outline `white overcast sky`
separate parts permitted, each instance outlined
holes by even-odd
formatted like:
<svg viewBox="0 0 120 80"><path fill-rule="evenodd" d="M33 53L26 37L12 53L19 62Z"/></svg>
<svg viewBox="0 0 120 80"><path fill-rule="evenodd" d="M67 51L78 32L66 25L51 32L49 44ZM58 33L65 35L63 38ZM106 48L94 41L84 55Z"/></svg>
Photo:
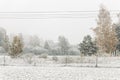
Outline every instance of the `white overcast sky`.
<svg viewBox="0 0 120 80"><path fill-rule="evenodd" d="M63 35L70 40L68 41L73 44L77 44L81 41L82 41L84 35L90 34L92 35L93 33L90 28L97 26L96 25L96 18L97 14L95 14L94 18L88 18L70 19L34 19L30 20L26 19L27 20L17 19L0 19L0 27L2 27L6 29L8 34L13 33L20 33L34 35L34 34L40 36L38 37L42 37L44 40L48 39L56 41L58 40L58 36L61 35ZM120 10L120 1L118 0L0 0L0 12L32 12L49 11L94 11L99 9L100 4L104 4L109 10Z"/></svg>

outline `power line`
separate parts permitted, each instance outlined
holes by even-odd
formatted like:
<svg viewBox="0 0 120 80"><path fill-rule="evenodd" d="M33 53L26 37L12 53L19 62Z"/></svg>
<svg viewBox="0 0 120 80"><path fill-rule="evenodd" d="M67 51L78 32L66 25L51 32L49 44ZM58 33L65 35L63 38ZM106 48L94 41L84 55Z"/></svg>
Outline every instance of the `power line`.
<svg viewBox="0 0 120 80"><path fill-rule="evenodd" d="M74 19L87 18L96 18L93 16L39 16L37 17L31 16L27 17L29 16L25 17L27 16L22 17L16 16L8 17L10 16L6 17L1 17L0 15L0 19L61 19L65 18L63 19L67 18L65 19L69 18Z"/></svg>
<svg viewBox="0 0 120 80"><path fill-rule="evenodd" d="M47 11L33 12L0 12L0 19L59 19L57 18L62 19L60 18L65 19L70 19L68 18L75 19L81 19L86 18L84 19L92 18L96 18L97 17L97 13L95 13L100 11L96 10L94 11ZM112 18L113 16L113 15L117 15L115 12L120 12L120 10L110 10L110 12L113 12L115 13L112 13Z"/></svg>
<svg viewBox="0 0 120 80"><path fill-rule="evenodd" d="M1 13L85 13L83 12L88 13L92 13L99 12L99 10L94 10L92 11L36 11L38 12L35 11L31 12L33 11L29 12L0 12ZM120 10L109 10L109 12L120 12Z"/></svg>

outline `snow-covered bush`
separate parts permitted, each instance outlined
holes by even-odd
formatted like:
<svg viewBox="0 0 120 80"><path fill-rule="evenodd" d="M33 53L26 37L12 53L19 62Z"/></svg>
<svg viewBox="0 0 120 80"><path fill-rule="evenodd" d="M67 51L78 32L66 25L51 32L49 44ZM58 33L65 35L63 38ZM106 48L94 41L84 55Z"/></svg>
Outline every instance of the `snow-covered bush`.
<svg viewBox="0 0 120 80"><path fill-rule="evenodd" d="M58 61L58 57L57 56L53 56L52 59L53 60L57 62Z"/></svg>
<svg viewBox="0 0 120 80"><path fill-rule="evenodd" d="M25 62L29 63L30 64L34 63L33 62L33 57L34 57L33 53L28 53L26 54L25 54L23 58Z"/></svg>
<svg viewBox="0 0 120 80"><path fill-rule="evenodd" d="M47 53L49 52L45 49L41 47L35 47L32 49L32 53L37 54L35 55L40 55L46 53Z"/></svg>
<svg viewBox="0 0 120 80"><path fill-rule="evenodd" d="M53 50L52 48L50 55L62 55L59 48L54 48Z"/></svg>
<svg viewBox="0 0 120 80"><path fill-rule="evenodd" d="M24 51L23 49L24 53L34 53L36 55L40 55L44 53L48 53L48 50L38 46L37 47L27 46L28 47L24 47Z"/></svg>
<svg viewBox="0 0 120 80"><path fill-rule="evenodd" d="M44 53L40 55L39 58L44 58L45 60L48 56L48 54Z"/></svg>
<svg viewBox="0 0 120 80"><path fill-rule="evenodd" d="M23 49L24 54L25 53L29 53L32 52L32 47L30 46L25 46Z"/></svg>
<svg viewBox="0 0 120 80"><path fill-rule="evenodd" d="M71 47L68 52L69 55L80 55L80 51L75 47Z"/></svg>
<svg viewBox="0 0 120 80"><path fill-rule="evenodd" d="M5 53L6 52L4 48L2 47L0 47L0 53Z"/></svg>

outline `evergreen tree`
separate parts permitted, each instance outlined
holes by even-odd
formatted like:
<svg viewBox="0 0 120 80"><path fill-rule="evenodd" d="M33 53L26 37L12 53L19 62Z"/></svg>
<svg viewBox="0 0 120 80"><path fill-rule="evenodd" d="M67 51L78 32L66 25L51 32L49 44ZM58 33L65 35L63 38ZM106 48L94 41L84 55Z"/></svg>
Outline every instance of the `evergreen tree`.
<svg viewBox="0 0 120 80"><path fill-rule="evenodd" d="M79 48L80 52L86 56L87 55L91 55L97 53L97 47L95 43L96 42L93 42L91 37L92 36L88 35L86 36L85 36L82 42L82 43L79 44Z"/></svg>
<svg viewBox="0 0 120 80"><path fill-rule="evenodd" d="M114 24L117 37L118 41L116 48L116 49L120 51L120 24Z"/></svg>
<svg viewBox="0 0 120 80"><path fill-rule="evenodd" d="M115 30L118 41L116 48L116 49L120 51L120 14L118 14L118 23L113 24L113 25L115 28Z"/></svg>

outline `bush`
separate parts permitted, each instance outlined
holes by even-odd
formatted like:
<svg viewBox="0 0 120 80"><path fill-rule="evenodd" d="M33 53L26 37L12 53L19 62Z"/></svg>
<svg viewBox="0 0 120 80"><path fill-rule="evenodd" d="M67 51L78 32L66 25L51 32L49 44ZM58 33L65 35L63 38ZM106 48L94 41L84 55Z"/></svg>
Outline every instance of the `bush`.
<svg viewBox="0 0 120 80"><path fill-rule="evenodd" d="M26 54L24 57L24 61L30 64L34 63L33 62L33 56L35 55L31 54Z"/></svg>
<svg viewBox="0 0 120 80"><path fill-rule="evenodd" d="M45 53L47 53L49 52L45 49L41 47L34 47L32 50L33 53L37 55L41 55Z"/></svg>
<svg viewBox="0 0 120 80"><path fill-rule="evenodd" d="M58 57L57 56L53 56L52 59L53 60L57 62L58 61Z"/></svg>
<svg viewBox="0 0 120 80"><path fill-rule="evenodd" d="M4 48L2 47L0 47L0 54L2 54L6 52Z"/></svg>
<svg viewBox="0 0 120 80"><path fill-rule="evenodd" d="M39 58L44 58L45 60L48 56L48 54L44 53L40 55Z"/></svg>
<svg viewBox="0 0 120 80"><path fill-rule="evenodd" d="M32 47L27 45L27 46L24 47L23 50L24 53L31 53L33 48Z"/></svg>
<svg viewBox="0 0 120 80"><path fill-rule="evenodd" d="M23 50L25 54L26 53L34 53L36 55L40 55L44 53L48 53L47 49L41 48L43 47L35 46L37 47L28 46L26 48L25 46Z"/></svg>
<svg viewBox="0 0 120 80"><path fill-rule="evenodd" d="M71 55L80 55L80 51L76 48L72 47L74 48L70 48L68 51L70 56Z"/></svg>

